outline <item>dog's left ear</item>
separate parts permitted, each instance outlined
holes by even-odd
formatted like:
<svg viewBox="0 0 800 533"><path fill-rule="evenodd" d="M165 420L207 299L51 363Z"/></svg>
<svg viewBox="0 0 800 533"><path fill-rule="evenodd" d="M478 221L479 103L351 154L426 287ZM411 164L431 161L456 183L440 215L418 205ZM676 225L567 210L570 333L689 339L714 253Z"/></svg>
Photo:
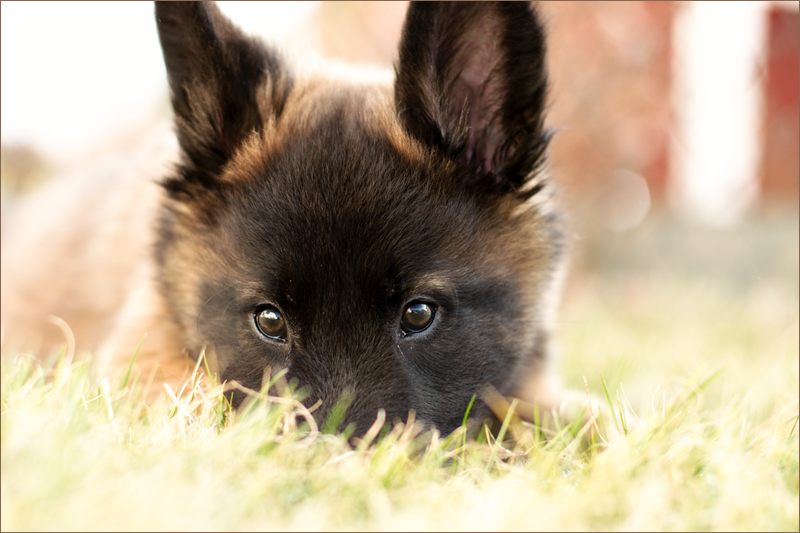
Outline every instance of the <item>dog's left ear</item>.
<svg viewBox="0 0 800 533"><path fill-rule="evenodd" d="M543 126L543 117L547 88L544 32L534 10L528 2L410 2L399 49L399 61L396 68L395 99L398 115L405 129L420 141L470 166L484 178L489 186L518 191L535 170L542 164L549 137Z"/></svg>

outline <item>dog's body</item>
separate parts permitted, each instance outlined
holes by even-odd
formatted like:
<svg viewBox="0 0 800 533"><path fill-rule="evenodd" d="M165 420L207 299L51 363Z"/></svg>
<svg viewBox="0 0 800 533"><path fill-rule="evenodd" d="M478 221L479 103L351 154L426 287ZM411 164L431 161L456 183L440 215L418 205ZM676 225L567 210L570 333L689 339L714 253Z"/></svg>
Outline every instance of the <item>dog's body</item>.
<svg viewBox="0 0 800 533"><path fill-rule="evenodd" d="M49 313L62 317L73 327L79 345L127 364L146 332L137 362L176 377L205 348L215 351L220 377L259 390L266 369L288 368L288 378L307 390L309 404L322 400L321 418L343 393L353 398L344 421L365 432L381 407L389 419L406 417L409 411L446 432L459 426L473 394L481 395L487 386L548 408L562 401L551 370L549 330L563 258L563 234L546 183L539 172L549 136L543 127L546 86L543 31L528 3L412 4L406 19L394 84L360 83L319 73L302 74L284 65L280 57L230 24L212 4L164 3L155 8L170 83L181 163L159 187L145 176L107 174L71 187L74 194L48 193L56 208L42 200L29 213L45 210L53 220L4 219L2 315L7 334L41 330ZM480 400L473 412L478 418L489 413Z"/></svg>

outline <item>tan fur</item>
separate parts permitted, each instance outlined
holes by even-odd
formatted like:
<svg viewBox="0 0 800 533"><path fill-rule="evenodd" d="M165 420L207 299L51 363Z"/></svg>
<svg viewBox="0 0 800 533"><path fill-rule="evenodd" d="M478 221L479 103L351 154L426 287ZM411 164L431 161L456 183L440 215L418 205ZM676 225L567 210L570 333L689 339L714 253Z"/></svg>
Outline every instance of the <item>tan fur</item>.
<svg viewBox="0 0 800 533"><path fill-rule="evenodd" d="M207 289L236 286L241 295L251 291L255 300L264 299L264 284L247 287L247 251L212 221L220 205L237 205L234 195L264 176L272 158L290 152L291 145L321 127L367 147L373 139L389 144L402 162L391 170L402 176L405 168L435 167L439 179L406 188L415 194L400 212L407 220L422 193L436 192L428 213L456 207L464 199L453 193L453 180L464 178L457 157L441 158L442 145L426 145L425 136L412 136L416 125L400 123L415 110L397 109L391 73L328 66L297 75L290 80L276 72L252 82L256 113L243 111L226 116L218 107L219 87L205 87L200 76L177 82L186 92L185 103L172 92L185 169L175 172L179 149L168 124L161 125L131 156L113 156L89 170L59 178L3 215L1 317L6 341L43 356L64 340L64 333L47 319L54 314L72 327L78 352L89 351L104 371L125 369L138 349L137 368L143 380L163 379L173 388L189 375L190 360L204 349L200 316L212 297ZM561 389L554 367L555 358L549 337L560 284L562 243L551 197L547 191L534 194L525 205L517 194L493 195L491 214L456 229L437 252L487 287L512 285L521 311L493 327L501 340L476 355L492 357L500 346L526 358L515 366L504 393L513 392L523 401L521 411L534 404L546 411L564 411L573 416L587 403ZM503 133L500 124L491 120L495 95L487 96L466 124L467 113L450 123L428 85L421 87L439 127L451 128L449 142L462 138L479 150L495 150ZM419 293L459 293L446 276L431 275L417 283ZM465 71L465 82L481 87L473 98L485 97L479 77L497 66L480 61ZM179 176L199 169L193 166L214 159L214 148L225 152L213 169L213 186L207 175ZM354 193L335 199L343 213L357 213L364 205L347 205ZM263 361L256 352L249 372L260 380ZM354 371L349 366L332 374L355 383ZM270 212L257 209L239 215L248 221ZM325 166L329 143L315 149ZM500 19L491 21L488 38L499 32ZM519 186L533 188L546 178L538 177ZM305 213L317 207L313 199L300 206ZM169 195L158 183L166 178L173 187ZM484 165L496 164L486 153L477 160ZM369 392L383 402L377 381ZM489 42L483 52L493 56L497 52ZM247 355L236 349L232 356L247 361ZM186 4L176 9L195 9L202 4ZM183 57L183 53L164 52L166 57ZM474 133L484 121L487 131ZM200 116L186 116L186 108ZM400 367L386 365L386 373ZM281 195L271 190L269 199ZM272 216L282 220L284 211Z"/></svg>
<svg viewBox="0 0 800 533"><path fill-rule="evenodd" d="M51 314L64 319L75 334L78 352L94 352L96 362L105 370L116 371L126 368L140 344L136 367L144 380L154 375L175 387L187 376L191 366L180 333L158 288L152 253L154 221L163 202L168 201L157 183L178 158L174 136L166 123L158 127L132 155L113 154L84 173L59 176L4 217L2 250L2 321L7 345L18 344L42 357L65 340L62 332L47 320ZM245 141L223 175L231 182L252 177L264 160L303 130L313 126L318 107L336 96L341 80L312 77L294 86L279 127L274 122ZM365 97L357 112L367 115L376 132L389 138L395 148L411 162L421 163L425 157L424 149L404 132L394 113L391 87L364 87ZM533 367L518 395L526 404L537 404L546 410L563 410L564 395L552 367ZM522 271L540 272L527 280L531 301L541 301L543 292L556 300L560 283L552 284L551 275L528 265ZM495 246L507 250L517 249L515 240L546 241L534 224L526 235L497 235ZM452 254L483 254L487 259L486 273L497 275L509 265L491 263L492 250L474 250L453 242ZM188 245L173 252L183 255L182 264L200 264L197 250ZM194 294L195 271L188 268L181 273L185 294ZM552 321L553 317L540 314L555 309L554 300L535 308L532 320ZM427 288L446 285L446 281L431 279L425 282ZM539 339L523 339L524 350L529 350ZM201 309L202 301L185 302L193 310ZM586 406L578 397L570 411ZM206 252L202 260L212 261L215 254ZM551 366L557 358L551 356L543 361ZM48 272L49 265L58 265L58 272Z"/></svg>

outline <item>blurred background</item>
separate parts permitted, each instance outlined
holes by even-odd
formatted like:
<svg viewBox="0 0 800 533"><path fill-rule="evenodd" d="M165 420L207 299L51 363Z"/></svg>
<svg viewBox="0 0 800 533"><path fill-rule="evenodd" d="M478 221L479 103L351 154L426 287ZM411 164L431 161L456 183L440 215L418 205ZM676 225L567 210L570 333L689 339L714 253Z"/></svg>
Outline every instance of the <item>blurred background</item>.
<svg viewBox="0 0 800 533"><path fill-rule="evenodd" d="M642 368L657 355L663 369L680 374L709 351L719 355L718 365L765 354L742 338L750 328L762 328L794 362L793 375L797 376L799 219L798 2L542 2L539 9L547 28L552 86L549 123L555 131L549 167L571 221L574 253L560 327L567 357L580 364L581 372L609 363L593 361L591 347L600 337L612 347L619 379L625 378L625 368ZM137 139L170 116L166 78L150 3L4 2L0 5L3 205L63 168L80 166L105 150L135 145ZM223 2L220 8L245 30L263 37L291 56L314 54L339 60L392 67L406 7L406 2ZM713 328L721 345L704 348L688 340L691 327ZM686 351L660 353L658 347L684 338ZM567 375L574 385L582 385L578 375ZM784 357L778 372L787 371Z"/></svg>
<svg viewBox="0 0 800 533"><path fill-rule="evenodd" d="M542 2L540 10L549 32L549 64L552 80L550 125L558 131L552 150L552 171L569 200L595 198L594 207L607 228L621 232L639 224L650 208L666 207L710 226L724 227L741 221L745 215L775 202L798 205L798 10L796 2L681 3L677 2L585 3ZM140 129L168 112L166 80L150 4L133 3L36 2L2 5L2 142L7 166L38 156L57 165L81 157L87 150ZM224 2L221 9L248 32L260 35L292 55L312 53L349 62L393 66L406 3L292 2Z"/></svg>

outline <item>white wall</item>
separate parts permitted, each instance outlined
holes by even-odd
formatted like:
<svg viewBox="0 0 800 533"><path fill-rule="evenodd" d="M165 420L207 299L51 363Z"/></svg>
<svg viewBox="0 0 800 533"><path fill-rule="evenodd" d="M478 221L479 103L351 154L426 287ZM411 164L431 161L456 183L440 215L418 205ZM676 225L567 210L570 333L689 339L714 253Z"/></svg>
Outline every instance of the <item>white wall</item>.
<svg viewBox="0 0 800 533"><path fill-rule="evenodd" d="M70 160L89 146L101 143L122 130L143 127L168 106L166 75L157 34L152 2L60 2L1 2L0 12L0 133L3 143L26 142L57 160ZM221 9L246 31L263 35L268 41L298 46L297 41L303 41L301 27L318 6L318 2L222 2Z"/></svg>
<svg viewBox="0 0 800 533"><path fill-rule="evenodd" d="M764 60L768 2L738 2L693 2L682 4L674 26L674 100L676 116L676 134L672 148L671 173L671 201L678 210L696 221L719 227L729 226L739 221L756 200L758 191L757 177L762 143L762 88L759 69Z"/></svg>

